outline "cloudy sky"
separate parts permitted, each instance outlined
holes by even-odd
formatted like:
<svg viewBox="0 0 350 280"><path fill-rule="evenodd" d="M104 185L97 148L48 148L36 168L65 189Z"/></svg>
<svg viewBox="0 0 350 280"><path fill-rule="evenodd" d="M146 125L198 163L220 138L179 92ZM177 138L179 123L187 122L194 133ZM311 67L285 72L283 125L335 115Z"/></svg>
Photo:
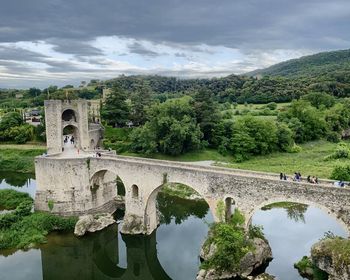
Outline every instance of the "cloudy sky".
<svg viewBox="0 0 350 280"><path fill-rule="evenodd" d="M237 74L268 66L278 62L322 51L350 48L350 0L344 0L99 0L2 0L0 10L0 88L13 87L21 88L34 86L43 87L54 84L61 86L95 78L106 79L123 74L151 74L170 75L180 77L218 77L234 73Z"/></svg>

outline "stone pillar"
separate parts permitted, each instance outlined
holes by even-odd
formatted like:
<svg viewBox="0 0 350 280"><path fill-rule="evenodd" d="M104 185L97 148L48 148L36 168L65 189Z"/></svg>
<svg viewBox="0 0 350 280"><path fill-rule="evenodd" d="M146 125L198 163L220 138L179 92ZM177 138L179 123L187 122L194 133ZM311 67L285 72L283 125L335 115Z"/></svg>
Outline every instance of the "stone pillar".
<svg viewBox="0 0 350 280"><path fill-rule="evenodd" d="M62 115L61 117L62 111L62 102L58 100L47 100L44 102L45 106L45 113L46 133L46 137L48 153L49 154L59 153L62 152Z"/></svg>
<svg viewBox="0 0 350 280"><path fill-rule="evenodd" d="M88 104L86 100L79 100L77 103L79 117L78 124L79 136L80 142L80 146L83 150L87 150L89 149L90 141L89 136L88 117Z"/></svg>
<svg viewBox="0 0 350 280"><path fill-rule="evenodd" d="M124 220L121 232L125 234L147 234L147 225L146 227L147 218L149 217L147 207L147 198L148 196L143 193L140 186L132 185L126 185L124 180L124 183L126 188L125 201L125 213ZM136 195L133 189L136 186L138 189L138 194ZM153 203L151 203L152 215L154 214L154 208ZM142 189L145 189L145 186L142 186ZM151 221L155 217L151 217Z"/></svg>

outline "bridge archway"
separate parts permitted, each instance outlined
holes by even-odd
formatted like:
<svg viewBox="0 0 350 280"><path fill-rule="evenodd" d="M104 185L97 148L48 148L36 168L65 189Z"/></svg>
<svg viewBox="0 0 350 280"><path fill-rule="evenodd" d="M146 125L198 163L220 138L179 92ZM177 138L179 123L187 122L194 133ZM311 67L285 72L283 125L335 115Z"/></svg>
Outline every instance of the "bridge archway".
<svg viewBox="0 0 350 280"><path fill-rule="evenodd" d="M77 122L78 116L77 112L75 110L71 109L65 109L62 113L62 121L69 122Z"/></svg>
<svg viewBox="0 0 350 280"><path fill-rule="evenodd" d="M315 207L321 210L337 221L344 229L347 233L349 237L350 235L350 226L346 224L346 222L340 217L338 215L335 211L325 206L315 202L305 199L300 198L302 199L282 198L275 198L267 200L265 202L255 205L253 209L246 215L246 225L248 228L252 221L252 219L255 213L262 208L275 203L282 202L289 202L298 204L302 204Z"/></svg>
<svg viewBox="0 0 350 280"><path fill-rule="evenodd" d="M124 203L126 190L123 181L116 172L107 169L103 169L95 172L90 178L89 186L92 200L93 207L98 207L102 206L107 203L114 202L120 204Z"/></svg>
<svg viewBox="0 0 350 280"><path fill-rule="evenodd" d="M63 131L62 133L63 137L62 142L64 142L64 139L68 136L72 137L72 135L74 139L74 143L71 142L71 137L66 144L62 143L62 147L74 147L81 148L80 141L79 130L77 126L73 124L67 124L63 126Z"/></svg>
<svg viewBox="0 0 350 280"><path fill-rule="evenodd" d="M195 195L196 195L205 201L211 214L215 220L215 209L212 208L212 201L210 201L202 194L196 190L196 188L180 182L168 182L166 183L161 185L154 189L148 197L147 199L144 216L144 226L145 224L147 234L151 233L157 228L159 224L159 220L157 208L157 197L159 193L164 187L174 185L181 185L194 191Z"/></svg>

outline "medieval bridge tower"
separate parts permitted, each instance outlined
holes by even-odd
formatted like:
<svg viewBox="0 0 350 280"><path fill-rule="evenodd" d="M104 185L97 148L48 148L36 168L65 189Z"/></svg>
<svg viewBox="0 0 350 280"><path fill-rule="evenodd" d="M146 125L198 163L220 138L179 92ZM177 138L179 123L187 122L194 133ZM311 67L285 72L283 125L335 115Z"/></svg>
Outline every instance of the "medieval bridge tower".
<svg viewBox="0 0 350 280"><path fill-rule="evenodd" d="M64 146L63 141L65 129L69 129L70 133L74 136L76 148L86 151L91 150L101 145L102 134L103 130L102 126L98 123L89 122L89 109L90 111L89 101L80 99L78 100L67 100L63 101L59 100L49 100L45 101L45 112L46 134L48 154L54 154L61 153Z"/></svg>

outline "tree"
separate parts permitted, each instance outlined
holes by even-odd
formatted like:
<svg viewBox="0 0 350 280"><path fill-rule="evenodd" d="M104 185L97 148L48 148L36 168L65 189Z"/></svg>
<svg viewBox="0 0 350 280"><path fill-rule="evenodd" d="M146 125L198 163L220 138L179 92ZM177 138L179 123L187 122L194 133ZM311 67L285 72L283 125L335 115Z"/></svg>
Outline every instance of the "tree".
<svg viewBox="0 0 350 280"><path fill-rule="evenodd" d="M148 154L155 153L160 153L172 155L178 155L201 147L201 139L203 135L196 121L191 105L192 98L188 97L172 99L160 104L154 104L148 112L148 120L143 127L138 128L134 130L131 136L132 142L133 142L132 147L134 151Z"/></svg>
<svg viewBox="0 0 350 280"><path fill-rule="evenodd" d="M146 110L147 106L149 106L151 102L151 90L148 84L149 83L144 82L139 85L138 85L134 91L131 95L131 113L130 117L133 122L135 126L143 125L146 121Z"/></svg>
<svg viewBox="0 0 350 280"><path fill-rule="evenodd" d="M293 101L287 111L279 114L278 119L287 123L289 127L293 132L295 141L299 143L312 140L316 140L323 136L327 134L328 128L327 124L321 112L320 112L307 101L303 100L299 100L297 101Z"/></svg>
<svg viewBox="0 0 350 280"><path fill-rule="evenodd" d="M111 91L111 94L107 98L106 102L102 107L101 114L102 118L110 125L124 127L129 119L129 107L126 101L127 97L126 92L116 86L114 86Z"/></svg>
<svg viewBox="0 0 350 280"><path fill-rule="evenodd" d="M40 95L41 94L41 90L37 88L30 88L28 91L28 95L31 97L36 97Z"/></svg>
<svg viewBox="0 0 350 280"><path fill-rule="evenodd" d="M292 130L289 128L287 124L283 123L278 123L277 128L277 137L278 141L277 142L278 148L282 151L287 151L292 147L294 143L293 134Z"/></svg>
<svg viewBox="0 0 350 280"><path fill-rule="evenodd" d="M203 139L207 141L210 144L214 144L215 141L213 141L215 128L219 123L221 121L221 117L219 111L218 104L215 102L211 92L207 89L201 88L195 95L193 105L195 116L203 134Z"/></svg>
<svg viewBox="0 0 350 280"><path fill-rule="evenodd" d="M14 127L19 126L23 124L23 118L20 113L16 112L12 112L5 114L1 120L0 125L0 130L4 130L9 129L12 127Z"/></svg>
<svg viewBox="0 0 350 280"><path fill-rule="evenodd" d="M315 92L313 92L303 96L302 99L309 101L311 104L313 106L317 108L321 108L322 106L326 108L330 108L331 107L335 104L335 100L334 96L329 95L325 93Z"/></svg>
<svg viewBox="0 0 350 280"><path fill-rule="evenodd" d="M266 121L251 116L247 116L240 119L234 123L233 130L233 134L230 141L230 148L235 156L237 160L243 160L248 158L252 155L261 155L270 153L277 149L278 138L277 137L277 129L276 124L272 121Z"/></svg>

